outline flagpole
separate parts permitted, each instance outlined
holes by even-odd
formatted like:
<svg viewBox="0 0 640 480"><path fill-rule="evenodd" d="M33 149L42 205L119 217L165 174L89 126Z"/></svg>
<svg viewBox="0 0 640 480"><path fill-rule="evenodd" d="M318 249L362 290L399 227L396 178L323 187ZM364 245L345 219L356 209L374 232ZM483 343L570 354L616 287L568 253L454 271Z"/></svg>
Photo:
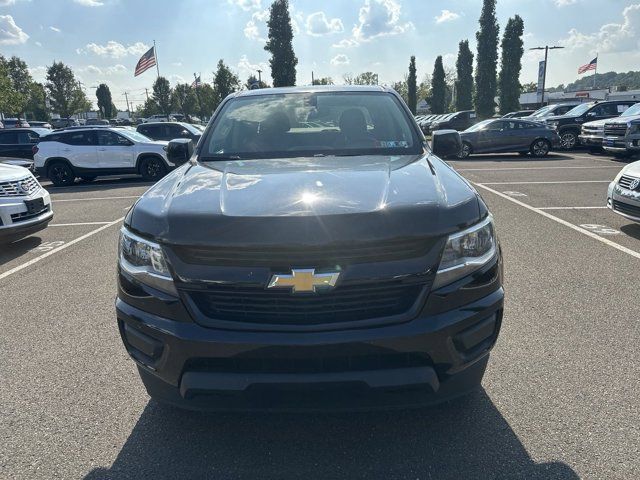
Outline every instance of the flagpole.
<svg viewBox="0 0 640 480"><path fill-rule="evenodd" d="M593 76L593 87L594 91L596 87L596 81L595 77L597 72L598 61L598 57L599 53L597 51L596 59L596 63Z"/></svg>
<svg viewBox="0 0 640 480"><path fill-rule="evenodd" d="M153 40L154 48L154 53L156 62L157 72L157 77L161 76L160 75L159 72L159 68L157 51L156 44L155 40Z"/></svg>

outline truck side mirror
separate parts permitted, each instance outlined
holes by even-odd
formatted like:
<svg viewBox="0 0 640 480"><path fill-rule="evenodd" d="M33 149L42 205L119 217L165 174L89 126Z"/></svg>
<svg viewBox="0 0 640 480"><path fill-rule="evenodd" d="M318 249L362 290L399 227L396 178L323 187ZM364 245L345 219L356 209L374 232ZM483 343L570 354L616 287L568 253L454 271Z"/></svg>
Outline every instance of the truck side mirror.
<svg viewBox="0 0 640 480"><path fill-rule="evenodd" d="M458 155L462 147L462 141L459 133L455 130L440 130L433 133L432 150L434 154L441 158L445 158Z"/></svg>
<svg viewBox="0 0 640 480"><path fill-rule="evenodd" d="M167 147L167 157L170 162L176 165L182 165L190 159L194 150L194 146L191 139L184 138L182 139L177 139L170 141Z"/></svg>

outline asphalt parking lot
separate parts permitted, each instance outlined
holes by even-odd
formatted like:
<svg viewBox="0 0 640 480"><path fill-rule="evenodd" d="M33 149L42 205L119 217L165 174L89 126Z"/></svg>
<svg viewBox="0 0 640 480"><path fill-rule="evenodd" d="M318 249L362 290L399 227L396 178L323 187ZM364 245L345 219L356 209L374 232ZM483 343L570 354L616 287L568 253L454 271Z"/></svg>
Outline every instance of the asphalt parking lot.
<svg viewBox="0 0 640 480"><path fill-rule="evenodd" d="M62 189L46 186L52 194L55 217L49 229L0 250L0 296L3 333L0 337L0 478L225 478L527 478L552 479L593 478L624 479L640 477L640 384L637 371L640 352L640 326L636 309L640 260L640 227L605 209L606 187L625 163L580 152L571 155L554 153L542 161L518 156L479 156L449 163L477 187L493 212L505 257L506 306L502 332L485 377L483 390L463 399L428 410L346 414L206 414L180 411L150 402L120 341L114 315L116 243L120 222L133 201L150 186L136 179L112 179Z"/></svg>

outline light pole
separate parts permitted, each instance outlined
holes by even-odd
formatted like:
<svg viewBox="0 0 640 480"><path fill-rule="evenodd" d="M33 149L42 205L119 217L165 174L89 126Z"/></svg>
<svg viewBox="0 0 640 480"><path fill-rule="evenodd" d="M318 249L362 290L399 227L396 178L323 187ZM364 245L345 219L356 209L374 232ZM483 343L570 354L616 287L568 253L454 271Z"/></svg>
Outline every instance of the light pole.
<svg viewBox="0 0 640 480"><path fill-rule="evenodd" d="M259 79L259 81L260 86L262 82L261 81L261 75L262 71L261 69L257 69L257 72L259 76L258 81Z"/></svg>
<svg viewBox="0 0 640 480"><path fill-rule="evenodd" d="M545 88L546 82L546 78L548 55L548 50L561 49L566 48L561 46L549 46L547 45L543 47L542 46L538 47L531 48L528 50L544 50L545 52L544 68L543 75L543 80L542 91L541 104L544 104Z"/></svg>

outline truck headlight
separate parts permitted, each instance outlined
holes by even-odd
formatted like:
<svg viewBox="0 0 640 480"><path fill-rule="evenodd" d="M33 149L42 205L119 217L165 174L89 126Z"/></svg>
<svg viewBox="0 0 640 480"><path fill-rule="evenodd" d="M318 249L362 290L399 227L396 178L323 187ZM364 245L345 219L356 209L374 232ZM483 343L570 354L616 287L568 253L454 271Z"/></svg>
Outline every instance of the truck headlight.
<svg viewBox="0 0 640 480"><path fill-rule="evenodd" d="M492 216L490 214L485 220L464 231L450 235L446 244L432 288L434 289L444 286L470 274L487 263L495 256L497 248Z"/></svg>
<svg viewBox="0 0 640 480"><path fill-rule="evenodd" d="M634 124L632 123L628 125L628 134L632 135L633 134L640 134L640 124Z"/></svg>
<svg viewBox="0 0 640 480"><path fill-rule="evenodd" d="M559 122L555 121L549 121L551 122L547 122L547 125L552 128L555 129L557 129Z"/></svg>
<svg viewBox="0 0 640 480"><path fill-rule="evenodd" d="M122 270L139 281L152 287L170 294L177 296L177 292L172 278L163 252L160 245L147 240L132 233L123 226L120 232L119 247L119 264Z"/></svg>

